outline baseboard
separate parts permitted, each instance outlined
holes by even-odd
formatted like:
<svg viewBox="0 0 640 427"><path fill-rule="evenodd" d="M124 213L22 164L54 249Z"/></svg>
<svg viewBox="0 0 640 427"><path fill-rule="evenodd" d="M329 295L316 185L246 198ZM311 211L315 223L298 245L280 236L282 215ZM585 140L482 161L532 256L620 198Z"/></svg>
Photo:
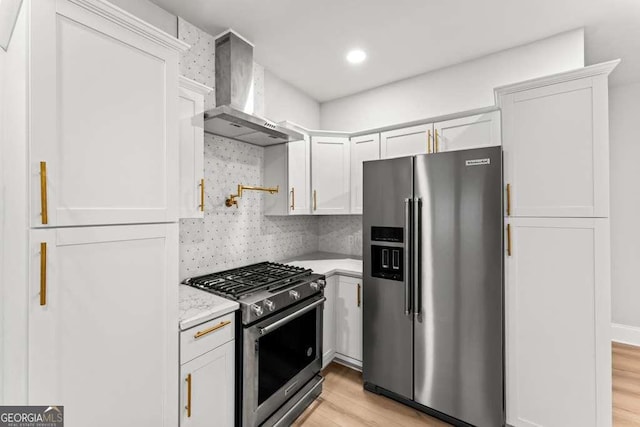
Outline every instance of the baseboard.
<svg viewBox="0 0 640 427"><path fill-rule="evenodd" d="M637 327L619 324L613 323L612 326L612 341L636 346L640 346L640 327Z"/></svg>
<svg viewBox="0 0 640 427"><path fill-rule="evenodd" d="M350 368L362 372L362 362L356 359L354 359L336 352L333 361L339 364L346 366Z"/></svg>

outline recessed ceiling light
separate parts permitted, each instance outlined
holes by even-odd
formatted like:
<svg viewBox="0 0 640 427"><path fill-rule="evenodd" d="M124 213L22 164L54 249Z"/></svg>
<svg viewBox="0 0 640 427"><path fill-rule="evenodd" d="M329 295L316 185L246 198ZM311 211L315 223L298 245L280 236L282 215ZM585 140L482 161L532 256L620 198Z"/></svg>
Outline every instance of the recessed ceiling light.
<svg viewBox="0 0 640 427"><path fill-rule="evenodd" d="M365 60L367 55L366 54L363 50L357 49L356 49L349 51L346 57L347 61L353 64L357 64L361 63Z"/></svg>

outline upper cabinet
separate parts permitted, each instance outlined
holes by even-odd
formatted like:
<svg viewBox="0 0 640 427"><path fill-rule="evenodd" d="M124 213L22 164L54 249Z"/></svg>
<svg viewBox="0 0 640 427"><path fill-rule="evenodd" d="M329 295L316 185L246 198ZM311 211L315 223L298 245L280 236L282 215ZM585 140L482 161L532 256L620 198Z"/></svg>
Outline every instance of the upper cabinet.
<svg viewBox="0 0 640 427"><path fill-rule="evenodd" d="M432 142L432 124L421 125L384 132L380 133L381 158L388 158L409 156L421 154L425 154L434 150L431 146Z"/></svg>
<svg viewBox="0 0 640 427"><path fill-rule="evenodd" d="M500 115L500 111L493 111L488 113L459 118L435 123L434 126L433 151L438 152L462 150L501 145L501 138Z"/></svg>
<svg viewBox="0 0 640 427"><path fill-rule="evenodd" d="M178 114L179 112L179 157L180 161L179 212L180 218L203 218L205 207L204 147L204 131L203 126L204 96L213 89L180 75Z"/></svg>
<svg viewBox="0 0 640 427"><path fill-rule="evenodd" d="M310 193L311 171L311 144L309 136L305 135L305 139L284 144L268 146L264 148L264 185L271 187L279 186L279 192L264 199L265 214L270 215L292 215L311 214L311 198Z"/></svg>
<svg viewBox="0 0 640 427"><path fill-rule="evenodd" d="M345 136L312 136L312 213L317 214L350 214L350 199L349 195L350 185L350 139Z"/></svg>
<svg viewBox="0 0 640 427"><path fill-rule="evenodd" d="M30 151L30 222L33 227L156 222L175 221L178 216L178 74L177 69L178 53L185 45L103 2L58 0L54 2L31 1L29 9L29 42L25 56L29 86L28 99Z"/></svg>
<svg viewBox="0 0 640 427"><path fill-rule="evenodd" d="M508 187L506 204L512 216L555 217L605 217L609 216L608 95L607 75L618 62L614 61L568 73L497 89L498 100L502 109L505 182Z"/></svg>
<svg viewBox="0 0 640 427"><path fill-rule="evenodd" d="M380 159L380 134L374 132L374 134L355 137L351 137L351 161L350 174L351 186L350 190L351 206L351 214L362 214L363 206L363 161Z"/></svg>

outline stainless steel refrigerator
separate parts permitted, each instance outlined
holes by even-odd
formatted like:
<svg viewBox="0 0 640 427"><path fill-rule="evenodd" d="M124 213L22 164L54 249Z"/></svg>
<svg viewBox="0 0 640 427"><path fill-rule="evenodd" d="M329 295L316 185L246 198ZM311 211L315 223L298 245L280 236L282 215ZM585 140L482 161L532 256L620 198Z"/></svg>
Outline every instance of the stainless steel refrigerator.
<svg viewBox="0 0 640 427"><path fill-rule="evenodd" d="M437 416L452 424L493 427L504 425L503 274L502 153L501 146L364 162L363 224L364 262L363 281L363 375L366 389L383 394Z"/></svg>

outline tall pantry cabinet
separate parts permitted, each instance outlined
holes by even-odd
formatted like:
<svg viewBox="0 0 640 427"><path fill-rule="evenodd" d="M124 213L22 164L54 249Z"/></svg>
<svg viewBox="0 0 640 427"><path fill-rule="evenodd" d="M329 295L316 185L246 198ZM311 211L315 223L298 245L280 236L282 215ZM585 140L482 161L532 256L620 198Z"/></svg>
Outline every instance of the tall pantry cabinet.
<svg viewBox="0 0 640 427"><path fill-rule="evenodd" d="M608 77L618 60L574 71L496 89L497 99L502 110L505 195L505 272L506 406L507 424L516 427L606 427L612 424L610 307Z"/></svg>
<svg viewBox="0 0 640 427"><path fill-rule="evenodd" d="M114 409L128 425L176 426L178 421L178 323L177 318L178 284L178 53L188 46L103 0L25 0L5 60L8 71L2 81L5 95L1 102L4 127L2 170L5 221L12 225L4 228L2 277L3 307L3 396L5 404L64 405L67 426L111 426L110 418L97 415Z"/></svg>

